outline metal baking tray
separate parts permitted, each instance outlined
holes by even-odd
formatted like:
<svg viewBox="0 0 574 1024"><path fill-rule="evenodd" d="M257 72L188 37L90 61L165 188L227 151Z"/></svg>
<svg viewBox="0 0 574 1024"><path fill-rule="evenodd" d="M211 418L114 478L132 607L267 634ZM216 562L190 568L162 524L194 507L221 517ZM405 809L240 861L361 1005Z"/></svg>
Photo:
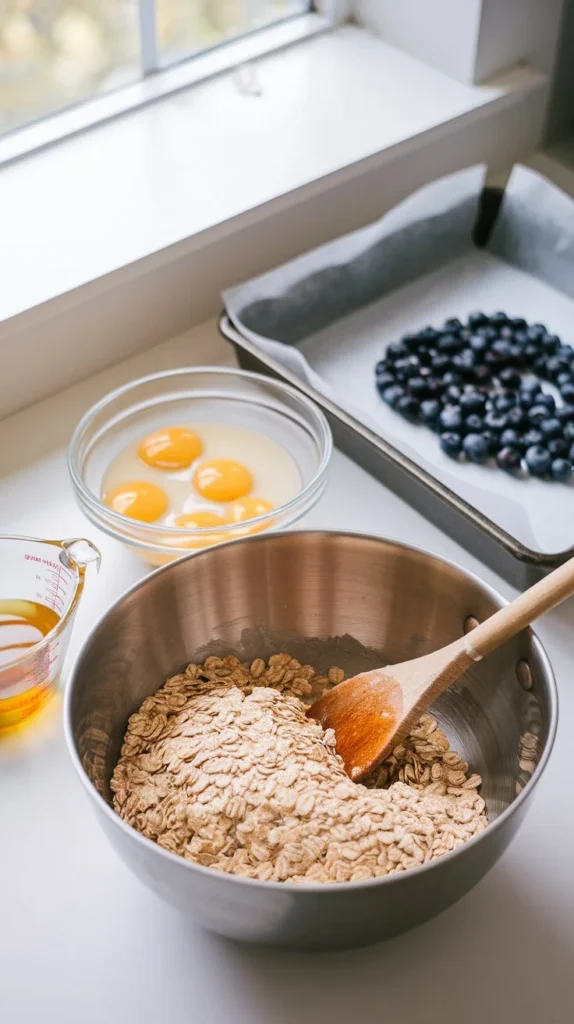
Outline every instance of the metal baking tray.
<svg viewBox="0 0 574 1024"><path fill-rule="evenodd" d="M530 547L452 488L426 464L419 464L399 442L387 431L379 432L353 414L353 408L331 389L312 368L303 377L296 361L285 356L287 346L294 352L301 337L326 337L328 346L340 325L354 322L345 319L349 312L336 292L332 299L325 290L309 299L313 275L326 277L321 250L236 289L242 301L247 294L256 318L245 329L239 316L234 324L226 312L220 318L220 332L234 346L240 366L282 379L302 391L320 406L330 422L337 447L514 586L523 589L574 554L574 545L552 553ZM522 196L515 206L522 219L517 232L499 229L494 248L497 256L505 259L510 251L508 262L533 277L544 277L553 290L549 297L552 309L556 294L569 301L574 295L574 275L571 271L571 251L566 251L566 268L562 258L566 247L551 235L544 244L532 247L523 244L539 227L529 221L532 195ZM457 209L447 210L430 225L436 243L442 233L448 244L462 240L462 220L472 225L472 243L479 249L489 242L505 195L501 190L481 189L472 207L467 196ZM409 222L407 229L390 236L395 258L400 244L407 246L408 274L401 279L401 260L394 259L388 274L396 278L384 284L383 297L428 272L424 257L425 242L418 244L411 260L412 239L421 240L420 228L414 236ZM351 298L356 310L366 308L376 298L354 274ZM574 490L566 487L560 494L562 517L571 515L574 526ZM329 271L349 240L339 249L332 242L327 264ZM303 259L311 262L311 272L299 285L297 277ZM559 497L552 485L547 485L550 517ZM225 295L228 307L234 308L233 291ZM463 250L454 248L454 260L464 260ZM325 326L319 321L326 314L327 329L317 336L313 334ZM544 273L532 264L532 259L543 261ZM427 246L431 260L436 249L435 243ZM545 224L557 222L544 211ZM560 208L560 226L564 225L564 210ZM334 311L323 312L331 300ZM421 212L421 200L415 195L418 204L417 217ZM349 333L351 347L357 336ZM357 251L356 235L350 241ZM560 202L570 200L560 194ZM375 234L376 246L382 241ZM376 231L375 226L363 231Z"/></svg>

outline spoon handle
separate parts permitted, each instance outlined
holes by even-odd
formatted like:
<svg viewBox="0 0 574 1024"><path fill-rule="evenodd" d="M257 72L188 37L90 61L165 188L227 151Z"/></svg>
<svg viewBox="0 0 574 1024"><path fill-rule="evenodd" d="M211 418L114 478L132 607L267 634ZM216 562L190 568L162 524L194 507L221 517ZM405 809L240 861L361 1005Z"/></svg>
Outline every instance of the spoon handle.
<svg viewBox="0 0 574 1024"><path fill-rule="evenodd" d="M550 610L574 594L574 557L521 594L517 598L473 629L465 638L465 646L468 653L474 660L479 660L513 637L541 615Z"/></svg>

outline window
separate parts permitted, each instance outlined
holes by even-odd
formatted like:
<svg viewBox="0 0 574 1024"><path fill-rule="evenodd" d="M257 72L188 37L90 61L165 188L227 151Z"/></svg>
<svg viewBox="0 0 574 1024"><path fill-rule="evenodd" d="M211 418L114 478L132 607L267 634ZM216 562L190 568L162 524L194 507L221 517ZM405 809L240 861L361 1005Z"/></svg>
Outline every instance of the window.
<svg viewBox="0 0 574 1024"><path fill-rule="evenodd" d="M163 62L178 60L216 45L233 37L237 37L288 17L308 11L311 5L307 0L190 0L155 0L158 47Z"/></svg>
<svg viewBox="0 0 574 1024"><path fill-rule="evenodd" d="M181 60L201 54L225 42L309 12L312 6L309 0L0 0L0 135L5 135L84 101L133 83Z"/></svg>

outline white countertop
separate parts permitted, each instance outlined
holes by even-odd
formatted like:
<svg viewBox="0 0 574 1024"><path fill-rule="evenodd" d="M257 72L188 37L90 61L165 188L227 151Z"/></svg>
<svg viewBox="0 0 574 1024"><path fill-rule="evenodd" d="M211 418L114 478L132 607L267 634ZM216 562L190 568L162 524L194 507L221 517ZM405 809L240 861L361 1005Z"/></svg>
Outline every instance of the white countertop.
<svg viewBox="0 0 574 1024"><path fill-rule="evenodd" d="M561 694L561 719L555 751L519 836L492 872L463 900L435 920L393 941L355 951L305 955L244 947L203 932L148 892L116 858L96 823L66 752L57 706L38 728L0 747L0 1021L4 1024L319 1024L383 1024L571 1024L574 1019L574 816L569 767L572 763L567 728L574 719L572 660L574 602L544 618L538 631L554 665ZM203 326L0 423L0 437L12 439L0 449L0 531L48 536L89 535L102 549L101 576L90 575L74 631L72 657L90 625L123 590L146 572L144 564L90 525L76 508L67 477L64 446L78 417L98 395L142 372L199 361L209 350L212 363L230 358L211 324ZM341 454L335 452L328 491L301 526L355 530L399 538L454 559L477 572L508 596L512 589Z"/></svg>

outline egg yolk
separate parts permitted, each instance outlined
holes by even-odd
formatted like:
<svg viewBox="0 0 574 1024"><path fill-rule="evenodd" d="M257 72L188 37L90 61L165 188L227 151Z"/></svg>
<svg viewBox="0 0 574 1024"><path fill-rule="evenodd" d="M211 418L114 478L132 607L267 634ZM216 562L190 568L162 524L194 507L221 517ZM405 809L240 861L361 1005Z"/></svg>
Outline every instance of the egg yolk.
<svg viewBox="0 0 574 1024"><path fill-rule="evenodd" d="M176 426L161 429L145 437L138 446L138 454L141 460L148 465L155 468L176 470L188 467L202 453L203 445L199 436L187 428Z"/></svg>
<svg viewBox="0 0 574 1024"><path fill-rule="evenodd" d="M227 513L227 522L232 523L237 523L256 518L272 511L274 507L268 500L254 497L245 497L233 503Z"/></svg>
<svg viewBox="0 0 574 1024"><path fill-rule="evenodd" d="M149 523L153 522L166 512L168 505L168 499L163 490L155 484L145 481L130 481L115 488L104 495L104 503L116 512L127 517Z"/></svg>
<svg viewBox="0 0 574 1024"><path fill-rule="evenodd" d="M195 512L178 516L175 520L174 526L185 528L199 528L215 526L216 527L224 527L224 521L222 517L212 512L199 510Z"/></svg>
<svg viewBox="0 0 574 1024"><path fill-rule="evenodd" d="M219 458L206 461L199 465L195 473L193 479L194 486L199 493L208 500L220 502L230 502L246 495L251 489L253 485L253 480L250 472L246 467L232 459Z"/></svg>

